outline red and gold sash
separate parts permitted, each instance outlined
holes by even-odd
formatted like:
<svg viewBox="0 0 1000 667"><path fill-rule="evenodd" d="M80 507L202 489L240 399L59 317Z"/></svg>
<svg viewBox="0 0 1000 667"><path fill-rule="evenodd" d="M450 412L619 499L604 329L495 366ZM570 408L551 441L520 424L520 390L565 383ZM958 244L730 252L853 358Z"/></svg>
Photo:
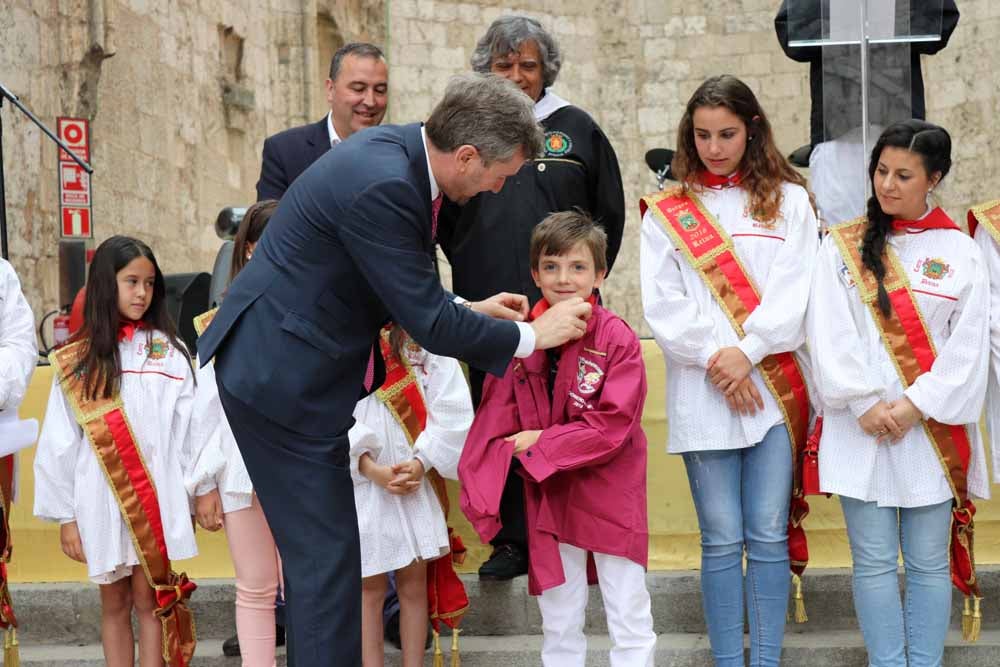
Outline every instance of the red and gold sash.
<svg viewBox="0 0 1000 667"><path fill-rule="evenodd" d="M703 279L741 339L744 335L743 324L761 302L759 291L736 253L732 239L694 194L677 187L643 198L640 202L641 215L651 210L691 266ZM785 352L767 356L758 364L764 381L782 411L793 449L793 488L789 521L789 548L792 572L797 576L802 574L808 562L808 550L802 522L810 510L803 494L800 460L809 436L810 401L804 375L793 353ZM796 579L796 620L806 620L801 604L800 581Z"/></svg>
<svg viewBox="0 0 1000 667"><path fill-rule="evenodd" d="M886 272L883 283L891 305L891 315L885 316L878 306L878 281L864 266L860 255L868 221L864 217L829 228L857 287L859 296L869 309L885 347L897 370L904 389L913 384L919 376L930 370L937 355L934 344L910 286L909 281L896 253L887 244L884 257ZM951 549L951 572L953 584L967 596L963 621L963 632L966 639L974 640L978 637L981 618L979 607L980 593L975 571L973 543L975 506L968 495L967 478L972 449L967 426L942 424L930 418L922 422L925 431L940 460L954 497Z"/></svg>
<svg viewBox="0 0 1000 667"><path fill-rule="evenodd" d="M0 628L5 631L4 646L4 665L19 665L17 634L16 629L18 624L13 609L13 604L8 585L7 567L12 554L12 544L9 519L14 487L15 453L0 458L0 511L2 515L0 519Z"/></svg>
<svg viewBox="0 0 1000 667"><path fill-rule="evenodd" d="M996 199L973 207L968 211L967 218L969 229L969 235L974 236L976 229L979 225L983 226L993 238L996 243L1000 244L1000 199Z"/></svg>
<svg viewBox="0 0 1000 667"><path fill-rule="evenodd" d="M170 667L186 667L193 656L196 643L194 619L185 602L197 587L184 573L176 574L171 568L155 485L137 443L120 395L107 399L100 397L92 399L86 395L82 374L77 370L86 341L79 341L58 349L49 356L64 393L97 457L118 503L147 580L155 593L157 607L154 613L162 623L163 658Z"/></svg>
<svg viewBox="0 0 1000 667"><path fill-rule="evenodd" d="M434 636L434 666L443 665L439 636L442 624L452 628L451 665L459 667L458 626L470 604L463 584L455 572L453 564L464 562L466 550L459 536L448 527L451 557L443 557L427 562L428 607ZM426 427L427 419L427 408L413 369L405 357L394 355L389 341L393 324L383 327L380 337L380 347L385 362L386 376L384 383L374 394L385 405L404 432L411 447ZM433 467L425 475L435 492L447 521L449 505L445 481Z"/></svg>
<svg viewBox="0 0 1000 667"><path fill-rule="evenodd" d="M219 309L216 307L197 316L193 320L193 325L198 336L201 336L213 320Z"/></svg>

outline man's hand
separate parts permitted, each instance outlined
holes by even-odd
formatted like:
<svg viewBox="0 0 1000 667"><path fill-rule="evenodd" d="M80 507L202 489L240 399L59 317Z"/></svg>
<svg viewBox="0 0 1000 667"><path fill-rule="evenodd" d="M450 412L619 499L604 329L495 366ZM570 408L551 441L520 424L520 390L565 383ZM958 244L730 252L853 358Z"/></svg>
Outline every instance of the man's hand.
<svg viewBox="0 0 1000 667"><path fill-rule="evenodd" d="M749 377L745 377L741 382L737 384L733 392L725 396L727 402L731 410L746 415L753 415L759 410L763 410L764 405L763 400L755 385Z"/></svg>
<svg viewBox="0 0 1000 667"><path fill-rule="evenodd" d="M721 348L710 357L707 368L710 380L728 397L734 393L739 385L750 373L753 367L746 355L736 346Z"/></svg>
<svg viewBox="0 0 1000 667"><path fill-rule="evenodd" d="M890 409L890 405L884 401L880 401L857 420L865 433L876 438L879 443L889 440L900 440L907 431L898 424Z"/></svg>
<svg viewBox="0 0 1000 667"><path fill-rule="evenodd" d="M85 555L82 546L82 542L76 521L74 521L60 525L60 536L61 548L65 555L78 562L85 563L86 561Z"/></svg>
<svg viewBox="0 0 1000 667"><path fill-rule="evenodd" d="M586 331L586 323L592 312L591 305L579 297L574 297L551 306L544 314L530 324L536 335L535 350L548 349L559 346L569 341L581 338Z"/></svg>
<svg viewBox="0 0 1000 667"><path fill-rule="evenodd" d="M541 430L526 430L506 437L505 436L504 441L515 443L514 454L518 454L525 451L534 445L538 440L542 432Z"/></svg>
<svg viewBox="0 0 1000 667"><path fill-rule="evenodd" d="M211 532L217 531L222 527L223 523L222 517L223 513L220 494L216 488L208 493L197 497L195 503L195 512L197 523L204 529Z"/></svg>
<svg viewBox="0 0 1000 667"><path fill-rule="evenodd" d="M528 299L524 295L502 292L483 301L475 302L469 302L469 307L476 312L498 319L502 319L514 321L524 321L527 317L529 310Z"/></svg>

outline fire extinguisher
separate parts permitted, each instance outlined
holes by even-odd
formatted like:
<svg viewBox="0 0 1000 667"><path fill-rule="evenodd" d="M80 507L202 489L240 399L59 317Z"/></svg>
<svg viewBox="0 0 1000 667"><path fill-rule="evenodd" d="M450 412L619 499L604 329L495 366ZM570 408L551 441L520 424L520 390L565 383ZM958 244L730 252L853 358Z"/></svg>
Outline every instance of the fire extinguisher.
<svg viewBox="0 0 1000 667"><path fill-rule="evenodd" d="M53 320L53 347L56 348L61 346L69 340L70 334L70 314L61 311Z"/></svg>

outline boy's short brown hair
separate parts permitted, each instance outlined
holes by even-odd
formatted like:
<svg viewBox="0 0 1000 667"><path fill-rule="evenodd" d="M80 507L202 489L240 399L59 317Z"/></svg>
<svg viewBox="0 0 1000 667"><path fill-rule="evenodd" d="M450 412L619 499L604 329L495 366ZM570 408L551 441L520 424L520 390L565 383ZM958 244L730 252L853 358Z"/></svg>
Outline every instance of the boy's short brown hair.
<svg viewBox="0 0 1000 667"><path fill-rule="evenodd" d="M540 260L543 254L560 256L570 251L576 244L583 242L591 252L594 263L595 271L599 273L607 271L607 236L603 228L595 222L591 216L578 209L553 213L548 216L534 228L531 236L529 257L532 270L538 270Z"/></svg>

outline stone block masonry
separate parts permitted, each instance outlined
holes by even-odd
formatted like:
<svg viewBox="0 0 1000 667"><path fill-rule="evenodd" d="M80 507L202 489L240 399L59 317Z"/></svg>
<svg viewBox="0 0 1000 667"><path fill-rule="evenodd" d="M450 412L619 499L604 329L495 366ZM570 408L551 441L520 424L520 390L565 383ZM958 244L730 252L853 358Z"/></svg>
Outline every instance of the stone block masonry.
<svg viewBox="0 0 1000 667"><path fill-rule="evenodd" d="M608 304L645 334L638 285L638 198L656 186L642 159L649 147L674 147L676 127L688 97L705 77L725 71L742 77L758 93L786 154L809 140L808 66L785 58L771 24L778 0L537 0L287 0L205 1L74 0L60 3L8 0L0 14L0 79L49 125L60 115L84 116L92 121L96 241L119 232L148 240L167 273L210 269L218 243L211 225L221 207L252 202L264 137L288 127L322 117L328 54L345 41L370 40L386 47L390 63L390 123L425 119L451 74L467 70L472 49L491 21L502 13L520 12L539 18L561 42L565 64L555 90L596 118L615 146L622 168L629 214L621 255L604 291ZM924 60L928 118L952 131L956 164L940 193L945 209L958 220L968 205L1000 195L1000 166L996 119L1000 114L1000 11L991 0L966 0L959 5L963 16L947 50ZM4 147L11 256L37 317L58 305L56 152L27 119L4 107Z"/></svg>

